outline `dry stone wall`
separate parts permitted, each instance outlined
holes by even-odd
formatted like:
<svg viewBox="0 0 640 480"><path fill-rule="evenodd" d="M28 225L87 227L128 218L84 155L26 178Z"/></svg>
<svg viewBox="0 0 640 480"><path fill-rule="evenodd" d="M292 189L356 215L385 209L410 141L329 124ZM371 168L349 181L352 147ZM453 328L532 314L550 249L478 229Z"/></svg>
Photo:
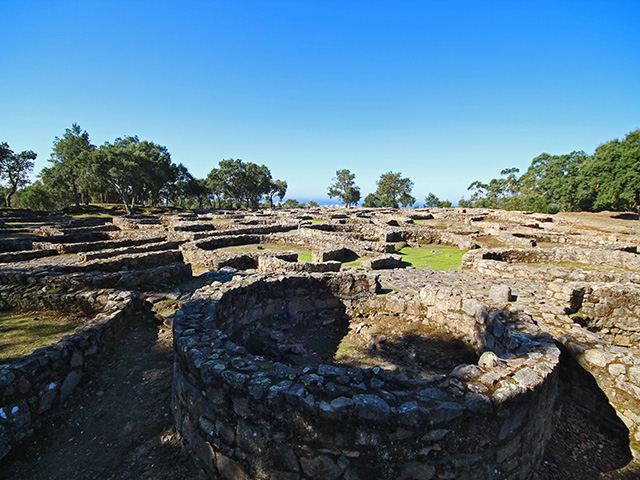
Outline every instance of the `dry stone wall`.
<svg viewBox="0 0 640 480"><path fill-rule="evenodd" d="M191 278L191 266L183 263L173 263L168 265L163 265L158 267L133 270L124 270L116 272L105 272L97 270L82 272L66 272L53 268L43 268L30 270L20 269L0 269L0 285L39 285L52 288L63 287L69 287L77 289L128 288L154 288L165 287L186 279Z"/></svg>
<svg viewBox="0 0 640 480"><path fill-rule="evenodd" d="M112 239L103 241L91 242L60 243L42 242L33 242L33 249L55 249L61 254L69 253L90 252L94 252L100 250L121 248L145 245L151 243L156 243L164 240L164 237L158 236L154 236L150 237L145 235L141 238Z"/></svg>
<svg viewBox="0 0 640 480"><path fill-rule="evenodd" d="M483 250L475 252L468 252L463 259L464 268L471 268L474 262L481 259L495 260L510 263L553 263L570 262L604 266L614 269L640 270L640 255L631 252L614 250L602 248L563 247L559 248L531 249L501 249Z"/></svg>
<svg viewBox="0 0 640 480"><path fill-rule="evenodd" d="M133 318L135 307L135 300L131 293L102 291L92 294L46 296L41 294L34 296L33 292L15 293L3 292L0 296L4 307L19 306L25 308L43 307L50 308L57 306L63 311L78 307L94 317L90 321L52 345L38 349L31 354L9 364L0 365L0 458L4 457L17 444L34 433L43 414L66 400L81 380L85 366L99 351L105 343Z"/></svg>
<svg viewBox="0 0 640 480"><path fill-rule="evenodd" d="M111 224L72 221L69 217L22 214L0 215L8 223L27 221L25 225L1 225L2 233L26 239L0 239L0 307L100 310L110 293L88 289L123 287L148 291L191 278L190 264L205 266L215 271L227 267L258 269L271 275L236 277L228 286L215 282L176 317L176 374L173 395L177 423L192 453L212 478L527 478L546 446L558 379L559 352L562 351L563 389L592 418L624 432L635 455L640 452L640 364L634 345L640 340L640 243L634 224L579 228L578 221L558 216L470 208L426 209L400 212L393 209L312 209L116 217ZM408 378L377 367L373 369L348 368L328 361L307 360L297 345L282 344L272 355L256 354L251 339L263 332L271 317L289 322L310 321L327 313L381 312L444 330L474 346L480 359L477 364L459 366L449 374L426 379ZM80 348L74 343L64 358L75 363L45 385L31 380L30 369L14 377L0 373L0 456L34 429L43 404L44 412L64 399L78 377L79 359L92 358L91 341ZM381 277L402 279L376 295L374 282L339 265L350 253L371 257L394 252L395 244L447 243L465 249L500 243L523 248L476 249L463 257L464 272L420 276L417 270L389 271L384 263ZM313 263L297 262L295 252L223 253L216 250L250 243L297 245L313 251ZM433 219L438 228L413 224L413 221ZM234 269L210 277L224 282ZM44 227L29 226L29 222L44 222ZM309 219L328 221L314 226ZM65 289L84 293L70 296ZM25 399L12 396L25 391Z"/></svg>
<svg viewBox="0 0 640 480"><path fill-rule="evenodd" d="M498 347L511 354L504 360L488 351L477 365L462 365L443 378L427 380L401 378L377 367L370 369L348 369L331 363L296 367L251 353L250 339L269 326L273 315L285 322L309 321L315 313L342 307L344 311L377 302L375 283L361 275L329 274L310 276L249 277L217 290L203 290L174 317L174 338L176 353L173 398L175 420L191 452L212 478L354 479L361 478L425 479L438 478L527 478L542 454L551 428L551 413L555 397L559 351L553 341L514 331L511 325L480 305L466 305L466 323L486 326L485 342L490 334ZM420 305L434 313L426 292Z"/></svg>
<svg viewBox="0 0 640 480"><path fill-rule="evenodd" d="M341 262L332 260L324 262L297 262L297 253L295 259L285 259L278 256L258 256L257 268L259 272L265 273L274 272L305 272L314 273L337 272L341 269Z"/></svg>

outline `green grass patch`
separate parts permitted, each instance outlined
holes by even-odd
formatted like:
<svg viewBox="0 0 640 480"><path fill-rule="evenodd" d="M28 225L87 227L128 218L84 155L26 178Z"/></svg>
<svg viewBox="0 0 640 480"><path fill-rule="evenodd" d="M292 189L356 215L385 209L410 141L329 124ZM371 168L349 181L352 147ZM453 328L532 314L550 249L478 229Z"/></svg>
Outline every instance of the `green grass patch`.
<svg viewBox="0 0 640 480"><path fill-rule="evenodd" d="M402 257L403 263L407 266L412 266L418 268L428 268L432 270L446 270L450 269L459 270L460 268L462 257L467 250L456 249L435 244L431 244L421 248L404 247L398 252Z"/></svg>
<svg viewBox="0 0 640 480"><path fill-rule="evenodd" d="M310 251L299 251L298 254L298 261L303 262L311 262L312 260L312 252Z"/></svg>
<svg viewBox="0 0 640 480"><path fill-rule="evenodd" d="M114 218L114 214L102 213L83 213L81 214L77 214L71 215L71 218L79 220L94 219Z"/></svg>
<svg viewBox="0 0 640 480"><path fill-rule="evenodd" d="M419 226L426 226L431 228L440 229L447 229L453 227L454 225L453 223L437 219L432 219L428 220L414 220L413 223Z"/></svg>
<svg viewBox="0 0 640 480"><path fill-rule="evenodd" d="M311 250L295 245L273 244L248 244L246 245L242 245L219 248L215 251L224 252L247 253L258 253L262 251L279 252L292 251L298 253L299 261L311 261Z"/></svg>
<svg viewBox="0 0 640 480"><path fill-rule="evenodd" d="M325 219L320 219L316 220L311 220L311 224L313 225L322 224L326 223L328 221Z"/></svg>
<svg viewBox="0 0 640 480"><path fill-rule="evenodd" d="M8 362L29 354L38 348L52 344L66 334L70 333L86 319L84 317L64 315L54 312L47 311L27 312L13 310L0 313L0 362Z"/></svg>
<svg viewBox="0 0 640 480"><path fill-rule="evenodd" d="M363 258L364 257L359 257L355 259L347 262L343 262L342 264L343 266L356 267L356 268L361 266L361 262Z"/></svg>

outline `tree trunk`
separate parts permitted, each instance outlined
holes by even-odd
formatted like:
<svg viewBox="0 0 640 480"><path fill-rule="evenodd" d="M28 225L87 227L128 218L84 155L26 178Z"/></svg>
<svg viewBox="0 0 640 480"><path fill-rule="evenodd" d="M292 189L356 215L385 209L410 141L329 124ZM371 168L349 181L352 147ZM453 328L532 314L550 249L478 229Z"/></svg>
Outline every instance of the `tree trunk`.
<svg viewBox="0 0 640 480"><path fill-rule="evenodd" d="M636 211L638 218L639 221L640 219L640 191L636 189L635 194Z"/></svg>

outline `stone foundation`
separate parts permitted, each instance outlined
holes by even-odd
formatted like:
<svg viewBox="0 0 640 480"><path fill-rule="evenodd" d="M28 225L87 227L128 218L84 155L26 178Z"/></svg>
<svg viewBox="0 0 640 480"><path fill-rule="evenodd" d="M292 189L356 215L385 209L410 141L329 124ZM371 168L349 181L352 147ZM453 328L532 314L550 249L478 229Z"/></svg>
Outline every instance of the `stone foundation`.
<svg viewBox="0 0 640 480"><path fill-rule="evenodd" d="M174 318L174 342L176 357L173 392L173 408L177 426L190 452L211 478L294 479L337 479L528 478L542 455L551 427L552 410L556 393L559 352L553 341L530 333L514 319L471 300L450 301L444 310L433 304L427 291L410 307L428 323L455 311L448 323L460 323L459 331L476 343L482 355L478 365L460 365L447 376L428 379L407 379L376 367L368 369L348 369L332 363L313 363L299 367L287 360L293 351L285 345L274 348L256 347L255 338L267 338L270 329L303 322L334 321L353 309L382 307L388 299L375 295L378 283L363 274L331 274L303 276L299 275L251 276L220 287L200 290ZM486 349L490 345L501 357Z"/></svg>
<svg viewBox="0 0 640 480"><path fill-rule="evenodd" d="M94 317L74 332L48 347L39 348L31 354L9 364L0 365L0 459L20 442L34 433L38 426L41 415L63 403L79 383L85 366L99 351L108 339L114 336L133 316L135 308L135 299L130 292L105 291L70 294L46 295L37 291L13 292L2 291L0 297L4 308L18 307L27 308L57 308L65 312L78 309Z"/></svg>

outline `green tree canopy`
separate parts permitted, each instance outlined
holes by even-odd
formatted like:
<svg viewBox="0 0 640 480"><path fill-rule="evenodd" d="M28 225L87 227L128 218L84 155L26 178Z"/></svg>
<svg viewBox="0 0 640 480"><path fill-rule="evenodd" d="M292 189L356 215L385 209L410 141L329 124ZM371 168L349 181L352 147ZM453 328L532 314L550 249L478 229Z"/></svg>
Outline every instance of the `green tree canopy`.
<svg viewBox="0 0 640 480"><path fill-rule="evenodd" d="M31 150L22 152L18 154L14 153L6 142L0 145L0 178L5 185L6 190L5 195L5 202L7 207L11 207L11 199L18 189L30 184L29 175L33 170L34 164L37 154Z"/></svg>
<svg viewBox="0 0 640 480"><path fill-rule="evenodd" d="M640 219L640 130L631 131L622 141L616 139L608 142L597 148L591 162L587 166L585 170L596 193L595 209L603 209L624 210L634 208Z"/></svg>
<svg viewBox="0 0 640 480"><path fill-rule="evenodd" d="M468 188L468 190L473 190L471 197L471 201L474 206L485 208L508 208L508 199L518 191L519 187L518 177L516 175L520 170L516 168L510 168L500 171L503 178L493 179L487 184L475 180Z"/></svg>
<svg viewBox="0 0 640 480"><path fill-rule="evenodd" d="M355 205L360 199L360 189L355 184L355 174L353 174L347 169L344 169L336 171L336 177L333 178L333 183L328 188L328 196L331 198L339 198L341 203L347 207L351 205Z"/></svg>
<svg viewBox="0 0 640 480"><path fill-rule="evenodd" d="M593 202L592 191L582 171L590 157L581 151L574 151L569 154L561 155L551 155L544 153L535 158L527 171L519 178L520 196L515 203L516 207L551 213L559 211L576 211L590 209Z"/></svg>
<svg viewBox="0 0 640 480"><path fill-rule="evenodd" d="M89 165L90 159L89 154L96 149L95 145L91 144L88 133L84 130L75 122L70 129L66 129L62 138L55 137L50 159L51 165L40 173L43 181L61 200L67 198L78 206L83 195L85 200L89 202L89 190L97 184L97 179L93 176Z"/></svg>
<svg viewBox="0 0 640 480"><path fill-rule="evenodd" d="M388 172L381 175L377 183L377 190L373 194L379 204L378 206L398 208L399 206L406 207L414 204L416 200L411 194L414 183L408 178L403 178L400 172Z"/></svg>
<svg viewBox="0 0 640 480"><path fill-rule="evenodd" d="M37 180L31 184L17 191L15 198L16 205L22 208L29 208L35 210L54 210L58 205L56 204L54 196L52 196L50 190L43 184L41 180Z"/></svg>
<svg viewBox="0 0 640 480"><path fill-rule="evenodd" d="M269 169L264 165L260 165L250 162L244 162L238 158L219 161L219 168L211 170L207 178L207 185L216 197L223 197L234 201L236 208L240 208L243 203L252 208L258 208L260 199L264 196L268 196L273 189L274 183Z"/></svg>
<svg viewBox="0 0 640 480"><path fill-rule="evenodd" d="M434 193L429 192L428 196L425 198L425 202L424 207L436 207L440 208L447 207L451 207L452 203L447 200L440 200Z"/></svg>
<svg viewBox="0 0 640 480"><path fill-rule="evenodd" d="M225 186L220 169L215 168L210 171L207 177L204 181L204 183L208 190L210 198L214 201L214 206L221 209L221 203L225 193Z"/></svg>
<svg viewBox="0 0 640 480"><path fill-rule="evenodd" d="M277 179L271 183L270 189L267 195L271 208L273 205L273 196L277 197L281 202L285 196L288 186L287 182Z"/></svg>
<svg viewBox="0 0 640 480"><path fill-rule="evenodd" d="M381 200L373 193L369 193L365 198L363 203L363 207L374 208L381 207L382 205Z"/></svg>
<svg viewBox="0 0 640 480"><path fill-rule="evenodd" d="M107 142L91 154L89 163L92 174L97 178L111 186L117 193L124 205L127 213L132 213L135 203L147 201L151 204L157 204L163 191L169 182L175 182L178 170L171 162L170 155L166 147L147 141L140 141L137 136L128 136L123 138L117 138L112 145Z"/></svg>

